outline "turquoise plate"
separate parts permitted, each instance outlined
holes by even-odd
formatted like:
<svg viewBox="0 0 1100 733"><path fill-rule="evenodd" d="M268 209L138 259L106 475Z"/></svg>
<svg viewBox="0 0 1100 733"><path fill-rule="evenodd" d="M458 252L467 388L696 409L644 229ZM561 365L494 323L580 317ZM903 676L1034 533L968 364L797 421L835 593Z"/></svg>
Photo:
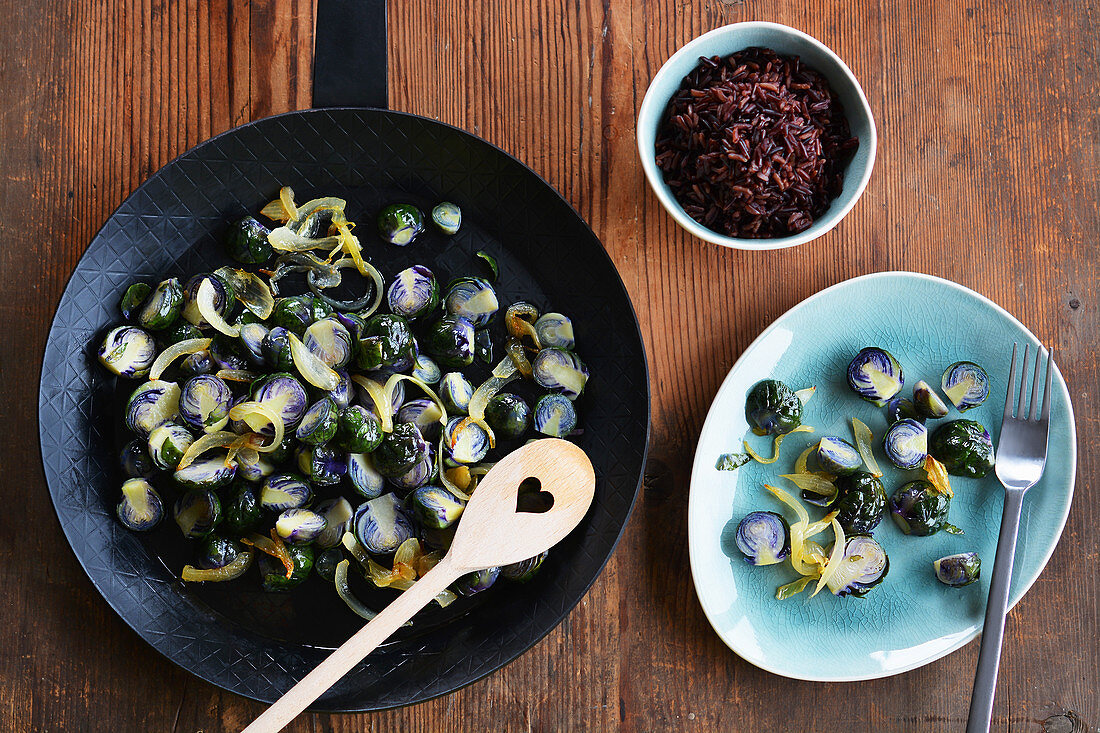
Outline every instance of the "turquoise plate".
<svg viewBox="0 0 1100 733"><path fill-rule="evenodd" d="M889 272L858 277L835 285L803 301L769 326L747 349L728 374L714 400L701 433L693 468L688 511L690 560L695 586L706 616L724 642L747 661L781 676L816 681L851 681L889 676L924 665L961 647L977 635L983 621L1002 508L1003 490L993 473L980 480L954 477L950 520L965 532L962 536L907 537L886 517L874 533L891 558L888 577L863 599L833 597L827 590L810 600L809 591L782 602L773 598L777 587L798 577L787 563L764 567L749 566L728 539L742 516L758 508L792 515L762 487L769 482L798 494L794 486L777 475L791 472L799 452L822 435L837 435L853 441L850 419L856 416L871 427L887 493L924 472L893 469L878 444L887 426L884 410L860 399L848 390L845 376L848 362L860 348L873 345L888 349L902 364L906 397L920 378L937 388L945 367L958 360L973 360L987 368L992 382L989 400L965 415L984 424L998 441L1012 342L1037 346L1038 340L1015 318L985 297L947 280L915 273ZM1063 376L1055 371L1046 475L1025 499L1010 602L1017 603L1043 570L1061 535L1072 498L1076 465L1076 435L1071 402ZM722 453L741 450L745 438L763 455L770 455L770 440L751 435L744 414L745 395L754 383L770 376L797 388L817 386L802 420L817 432L788 435L776 465L749 464L733 472L716 471L715 460ZM964 551L978 551L983 563L981 580L963 588L948 588L934 578L931 563L938 557ZM960 416L955 410L944 420L928 422L930 427ZM828 547L832 532L817 537ZM811 519L824 513L810 505Z"/></svg>

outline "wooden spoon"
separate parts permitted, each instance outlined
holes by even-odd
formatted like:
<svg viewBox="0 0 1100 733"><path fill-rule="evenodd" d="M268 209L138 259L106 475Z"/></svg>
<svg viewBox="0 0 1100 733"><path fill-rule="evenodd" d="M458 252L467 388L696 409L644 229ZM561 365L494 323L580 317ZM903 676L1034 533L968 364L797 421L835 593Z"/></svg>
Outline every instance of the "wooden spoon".
<svg viewBox="0 0 1100 733"><path fill-rule="evenodd" d="M542 553L563 539L581 520L591 504L595 488L594 469L584 452L572 443L558 439L541 439L526 445L504 457L482 478L464 511L449 550L440 563L423 576L249 725L243 733L274 733L285 726L444 589L466 573L523 561ZM517 512L518 486L528 478L539 479L541 490L554 496L552 506L543 513Z"/></svg>

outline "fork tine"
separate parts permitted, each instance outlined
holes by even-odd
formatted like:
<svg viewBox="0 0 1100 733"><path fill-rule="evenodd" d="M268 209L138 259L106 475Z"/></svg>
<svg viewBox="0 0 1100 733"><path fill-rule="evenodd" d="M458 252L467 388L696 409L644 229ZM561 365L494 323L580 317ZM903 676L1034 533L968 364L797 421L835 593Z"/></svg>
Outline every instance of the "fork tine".
<svg viewBox="0 0 1100 733"><path fill-rule="evenodd" d="M1034 368L1034 374L1031 395L1030 413L1028 419L1034 422L1037 418L1039 403L1039 392L1041 372L1042 365L1041 360L1047 353L1041 346L1036 349Z"/></svg>
<svg viewBox="0 0 1100 733"><path fill-rule="evenodd" d="M1029 345L1025 343L1025 348L1022 361L1022 367L1020 376L1021 380L1015 417L1021 420L1025 419L1025 401L1027 384Z"/></svg>
<svg viewBox="0 0 1100 733"><path fill-rule="evenodd" d="M1041 421L1045 422L1049 421L1051 398L1053 363L1053 349L1048 349L1045 385L1042 408Z"/></svg>
<svg viewBox="0 0 1100 733"><path fill-rule="evenodd" d="M1014 341L1013 345L1008 386L1006 392L1006 398L1004 412L1006 418L1012 416L1012 406L1015 390L1016 368L1016 364L1018 344Z"/></svg>

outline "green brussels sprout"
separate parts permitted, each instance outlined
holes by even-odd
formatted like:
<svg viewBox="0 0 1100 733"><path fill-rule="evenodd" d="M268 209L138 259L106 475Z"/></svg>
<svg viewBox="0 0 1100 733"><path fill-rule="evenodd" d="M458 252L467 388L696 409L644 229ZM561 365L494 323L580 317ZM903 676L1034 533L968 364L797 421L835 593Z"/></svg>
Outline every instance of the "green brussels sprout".
<svg viewBox="0 0 1100 733"><path fill-rule="evenodd" d="M174 469L178 466L185 452L194 441L194 436L186 427L172 422L167 422L150 431L148 442L148 452L154 463L161 470Z"/></svg>
<svg viewBox="0 0 1100 733"><path fill-rule="evenodd" d="M245 264L261 264L268 261L275 254L268 240L269 229L252 216L246 216L231 226L227 232L226 241L226 250L233 259Z"/></svg>
<svg viewBox="0 0 1100 733"><path fill-rule="evenodd" d="M415 342L408 322L404 317L390 314L376 314L367 320L359 339L356 354L356 362L361 369L370 370L393 368L405 361L415 359Z"/></svg>
<svg viewBox="0 0 1100 733"><path fill-rule="evenodd" d="M936 579L951 587L963 587L976 581L980 578L981 560L976 552L965 552L939 558L932 563Z"/></svg>
<svg viewBox="0 0 1100 733"><path fill-rule="evenodd" d="M383 435L380 422L373 414L361 406L357 405L351 405L339 411L336 436L339 443L351 453L369 453L375 450L382 441Z"/></svg>
<svg viewBox="0 0 1100 733"><path fill-rule="evenodd" d="M159 283L152 291L134 315L139 325L146 329L158 331L172 326L178 319L183 308L184 300L183 288L177 278L170 278Z"/></svg>
<svg viewBox="0 0 1100 733"><path fill-rule="evenodd" d="M765 379L754 385L746 398L746 417L754 433L758 435L777 435L789 433L801 424L803 407L801 401L789 387L779 380Z"/></svg>
<svg viewBox="0 0 1100 733"><path fill-rule="evenodd" d="M212 533L203 540L196 562L197 566L206 569L214 569L223 567L233 562L244 549L240 542L213 534Z"/></svg>
<svg viewBox="0 0 1100 733"><path fill-rule="evenodd" d="M181 341L194 339L203 337L202 331L196 326L182 319L178 319L173 325L162 331L158 332L157 337L164 346L172 345Z"/></svg>
<svg viewBox="0 0 1100 733"><path fill-rule="evenodd" d="M517 395L509 393L498 393L489 400L485 409L485 418L495 435L498 439L511 440L522 437L530 425L531 410L528 404Z"/></svg>
<svg viewBox="0 0 1100 733"><path fill-rule="evenodd" d="M914 480L900 486L891 497L890 506L892 518L903 533L919 536L928 536L944 530L952 534L962 533L947 521L950 504L950 496L941 492L928 480Z"/></svg>
<svg viewBox="0 0 1100 733"><path fill-rule="evenodd" d="M384 476L392 479L402 476L423 460L429 454L429 445L423 438L418 428L410 423L400 423L393 426L392 432L385 435L377 448L372 455L375 469Z"/></svg>
<svg viewBox="0 0 1100 733"><path fill-rule="evenodd" d="M344 558L343 552L340 547L330 547L315 555L314 573L330 583L335 581L336 567Z"/></svg>
<svg viewBox="0 0 1100 733"><path fill-rule="evenodd" d="M828 506L829 511L838 511L837 520L847 534L869 534L881 522L887 507L887 498L882 482L870 473L863 471L857 472L837 478L836 483L838 491L837 496Z"/></svg>
<svg viewBox="0 0 1100 733"><path fill-rule="evenodd" d="M141 282L135 282L127 288L120 303L120 311L124 319L128 321L135 322L135 317L138 312L140 307L148 297L153 290L148 284Z"/></svg>
<svg viewBox="0 0 1100 733"><path fill-rule="evenodd" d="M308 545L299 545L287 544L286 549L294 567L290 578L286 577L285 569L281 564L265 563L267 567L272 568L270 572L263 573L263 580L262 587L264 591L272 592L285 591L297 586L307 578L314 565L314 553L312 547Z"/></svg>
<svg viewBox="0 0 1100 733"><path fill-rule="evenodd" d="M332 308L322 300L311 295L299 295L278 299L272 312L270 319L274 325L283 327L301 338L309 325L332 314Z"/></svg>
<svg viewBox="0 0 1100 733"><path fill-rule="evenodd" d="M995 466L995 456L990 434L983 425L975 421L964 419L958 419L941 425L929 438L928 452L941 463L950 474L964 477L982 478Z"/></svg>
<svg viewBox="0 0 1100 733"><path fill-rule="evenodd" d="M261 507L256 488L248 483L238 480L229 487L223 490L221 500L223 512L223 527L230 533L236 535L242 535L252 530L259 524L261 517Z"/></svg>
<svg viewBox="0 0 1100 733"><path fill-rule="evenodd" d="M457 369L468 366L473 362L475 330L473 324L462 316L445 316L432 325L426 337L425 348L442 368Z"/></svg>
<svg viewBox="0 0 1100 733"><path fill-rule="evenodd" d="M266 364L277 371L294 371L294 364L290 341L291 331L281 326L276 326L265 334L261 343L261 350Z"/></svg>
<svg viewBox="0 0 1100 733"><path fill-rule="evenodd" d="M392 204L382 209L378 216L378 231L383 240L398 246L405 246L411 243L425 228L424 213L411 204Z"/></svg>

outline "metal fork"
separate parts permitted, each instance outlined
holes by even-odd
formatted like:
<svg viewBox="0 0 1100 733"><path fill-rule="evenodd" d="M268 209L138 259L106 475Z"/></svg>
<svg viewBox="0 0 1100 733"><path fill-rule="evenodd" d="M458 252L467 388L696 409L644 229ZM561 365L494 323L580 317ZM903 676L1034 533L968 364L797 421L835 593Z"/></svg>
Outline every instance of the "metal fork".
<svg viewBox="0 0 1100 733"><path fill-rule="evenodd" d="M1040 346L1036 349L1029 415L1025 413L1029 347L1025 345L1016 414L1012 411L1016 380L1017 343L1014 343L1004 413L996 456L995 473L1006 490L1001 527L982 634L980 651L966 733L989 733L1007 610L1015 550L1024 494L1039 481L1044 469L1047 452L1053 366L1052 352L1045 352L1047 357L1045 388L1040 415L1038 409L1040 362L1044 351Z"/></svg>

